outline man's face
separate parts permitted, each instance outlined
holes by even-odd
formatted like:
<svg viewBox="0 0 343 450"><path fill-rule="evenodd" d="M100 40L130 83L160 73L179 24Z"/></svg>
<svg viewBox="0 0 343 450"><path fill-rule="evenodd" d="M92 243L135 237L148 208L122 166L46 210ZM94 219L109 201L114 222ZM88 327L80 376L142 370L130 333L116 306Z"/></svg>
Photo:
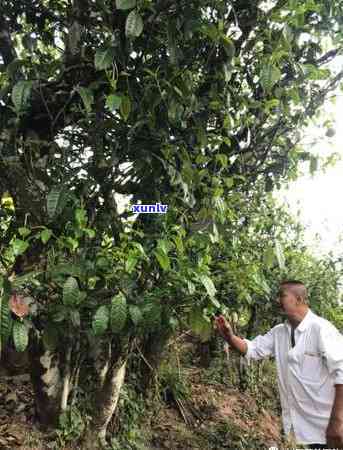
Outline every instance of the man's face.
<svg viewBox="0 0 343 450"><path fill-rule="evenodd" d="M299 306L299 301L297 301L297 297L296 296L292 291L285 288L281 288L277 296L276 302L278 303L280 308L281 312L282 315L286 315L290 317L294 316L298 310Z"/></svg>

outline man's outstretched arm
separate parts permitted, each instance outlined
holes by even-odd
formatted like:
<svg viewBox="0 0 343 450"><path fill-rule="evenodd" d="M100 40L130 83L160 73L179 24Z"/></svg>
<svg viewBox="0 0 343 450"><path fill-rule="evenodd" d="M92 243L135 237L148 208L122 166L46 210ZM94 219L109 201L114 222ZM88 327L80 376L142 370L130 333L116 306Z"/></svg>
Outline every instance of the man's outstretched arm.
<svg viewBox="0 0 343 450"><path fill-rule="evenodd" d="M264 335L258 335L254 340L243 339L239 337L234 334L232 328L222 315L215 319L217 326L218 330L222 336L229 344L233 348L238 351L249 359L259 360L274 355L274 330L272 329Z"/></svg>

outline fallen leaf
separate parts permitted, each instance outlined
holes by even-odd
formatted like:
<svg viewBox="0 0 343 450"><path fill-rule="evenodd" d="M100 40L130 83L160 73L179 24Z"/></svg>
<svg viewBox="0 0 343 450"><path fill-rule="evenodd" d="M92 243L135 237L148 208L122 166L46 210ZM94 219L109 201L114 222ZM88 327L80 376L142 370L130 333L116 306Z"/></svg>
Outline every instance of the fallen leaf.
<svg viewBox="0 0 343 450"><path fill-rule="evenodd" d="M24 297L18 294L14 293L11 297L10 300L9 305L12 312L16 315L21 318L27 316L29 312L29 308L25 301Z"/></svg>

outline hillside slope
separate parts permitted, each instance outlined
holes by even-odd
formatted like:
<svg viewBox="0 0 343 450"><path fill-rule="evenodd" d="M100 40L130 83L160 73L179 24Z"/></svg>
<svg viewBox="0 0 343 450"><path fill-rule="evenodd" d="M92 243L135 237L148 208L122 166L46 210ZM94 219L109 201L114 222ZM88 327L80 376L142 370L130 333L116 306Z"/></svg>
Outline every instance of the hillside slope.
<svg viewBox="0 0 343 450"><path fill-rule="evenodd" d="M208 368L199 367L199 349L195 339L190 339L169 347L169 353L159 372L157 391L158 395L143 405L128 395L125 389L119 407L119 413L111 426L113 433L119 437L117 443L112 442L112 449L130 450L220 450L267 449L271 447L296 447L294 442L284 440L281 431L280 409L275 381L275 369L272 362L268 361L252 365L247 372L247 389L243 392L238 388L239 366L239 357L231 354L229 364L223 351L219 349L212 357ZM10 376L3 374L0 377L0 402L2 406L0 413L0 449L7 450L83 449L77 442L77 426L70 425L67 430L59 430L59 435L40 432L34 420L33 393L28 375Z"/></svg>

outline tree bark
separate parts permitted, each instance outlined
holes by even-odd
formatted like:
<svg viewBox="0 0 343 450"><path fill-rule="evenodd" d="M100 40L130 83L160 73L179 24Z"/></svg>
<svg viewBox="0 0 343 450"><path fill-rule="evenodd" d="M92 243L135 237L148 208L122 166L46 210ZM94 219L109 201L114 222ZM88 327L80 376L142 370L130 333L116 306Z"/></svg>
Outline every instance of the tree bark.
<svg viewBox="0 0 343 450"><path fill-rule="evenodd" d="M67 350L66 360L64 373L63 380L63 387L61 399L61 410L62 412L66 410L68 405L68 399L71 389L72 384L71 383L71 361L72 347L70 346Z"/></svg>
<svg viewBox="0 0 343 450"><path fill-rule="evenodd" d="M199 363L201 367L205 368L209 368L211 359L210 345L210 341L205 341L207 342L200 342L198 346L198 350L200 357Z"/></svg>
<svg viewBox="0 0 343 450"><path fill-rule="evenodd" d="M198 352L200 356L200 360L199 363L201 367L205 368L209 368L211 363L211 361L215 355L215 353L218 349L217 340L215 336L212 336L209 340L204 342L200 342L198 346Z"/></svg>
<svg viewBox="0 0 343 450"><path fill-rule="evenodd" d="M165 349L168 341L170 337L170 332L160 332L156 333L151 333L144 341L142 347L142 353L141 355L143 360L142 365L140 369L140 384L141 390L144 396L147 397L153 384L157 371L162 361Z"/></svg>
<svg viewBox="0 0 343 450"><path fill-rule="evenodd" d="M106 447L106 434L108 425L116 409L122 386L123 386L126 372L127 356L121 356L116 362L112 364L107 373L105 381L103 385L100 389L95 404L95 410L96 412L91 426L85 438L85 444L84 448L87 450L92 450L104 448Z"/></svg>
<svg viewBox="0 0 343 450"><path fill-rule="evenodd" d="M44 350L43 346L41 342L36 341L31 344L29 349L30 357L30 371L31 379L35 395L35 400L36 414L39 421L43 428L57 427L60 412L61 398L63 386L60 370L60 358L59 354Z"/></svg>

